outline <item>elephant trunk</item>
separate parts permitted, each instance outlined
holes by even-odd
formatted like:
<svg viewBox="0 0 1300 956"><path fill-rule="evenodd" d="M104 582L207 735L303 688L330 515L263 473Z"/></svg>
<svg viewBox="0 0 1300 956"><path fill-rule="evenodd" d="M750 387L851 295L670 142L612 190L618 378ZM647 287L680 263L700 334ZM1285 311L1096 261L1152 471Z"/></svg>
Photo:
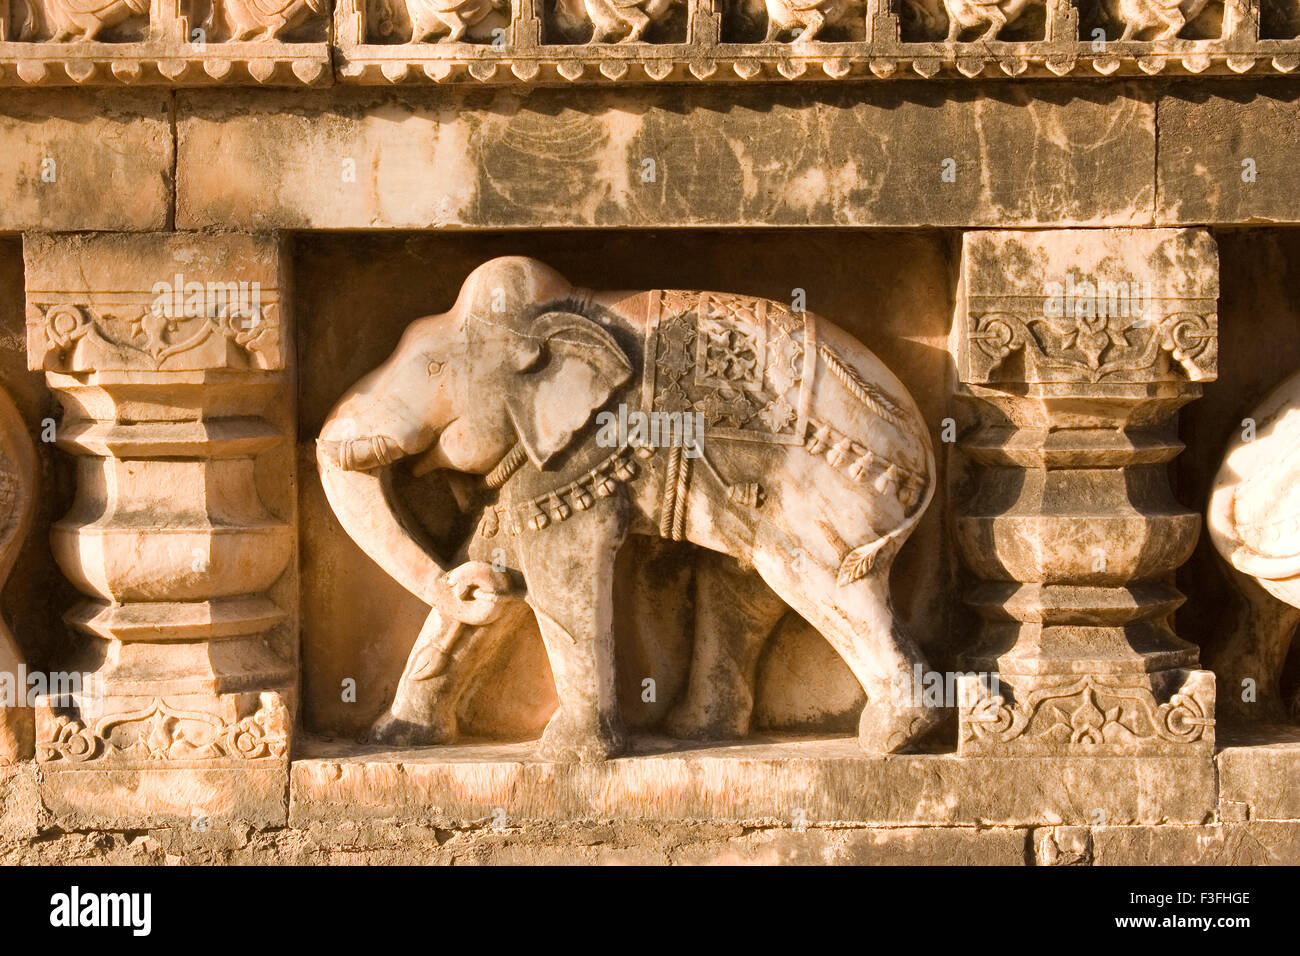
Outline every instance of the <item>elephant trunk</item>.
<svg viewBox="0 0 1300 956"><path fill-rule="evenodd" d="M386 466L406 456L397 442L384 435L364 438L334 441L322 438L317 441L318 458L346 471L369 471Z"/></svg>
<svg viewBox="0 0 1300 956"><path fill-rule="evenodd" d="M368 556L411 593L432 606L437 606L441 592L440 580L447 570L415 536L403 519L392 489L390 472L385 468L376 466L370 470L349 469L345 463L356 460L354 453L358 443L320 441L317 454L320 476L327 499L344 529Z"/></svg>

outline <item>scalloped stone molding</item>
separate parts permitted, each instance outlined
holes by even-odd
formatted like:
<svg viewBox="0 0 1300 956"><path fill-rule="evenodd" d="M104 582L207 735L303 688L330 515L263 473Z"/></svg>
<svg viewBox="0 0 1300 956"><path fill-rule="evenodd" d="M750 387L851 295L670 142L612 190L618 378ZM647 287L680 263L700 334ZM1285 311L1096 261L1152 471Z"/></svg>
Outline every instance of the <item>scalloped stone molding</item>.
<svg viewBox="0 0 1300 956"><path fill-rule="evenodd" d="M858 7L844 0L819 0L814 5L768 0L646 0L626 7L572 0L545 7L537 0L483 0L450 8L429 0L333 0L290 0L258 6L241 0L188 4L175 0L146 6L141 0L120 0L92 12L82 12L72 0L8 0L0 5L0 86L162 85L167 86L241 85L296 86L461 82L514 85L764 81L968 77L1290 74L1300 67L1300 21L1271 22L1272 7L1262 16L1259 0L1186 0L1171 9L1156 3L1106 4L1100 17L1065 0L1004 0L989 4L951 0L952 17L934 0L868 0Z"/></svg>

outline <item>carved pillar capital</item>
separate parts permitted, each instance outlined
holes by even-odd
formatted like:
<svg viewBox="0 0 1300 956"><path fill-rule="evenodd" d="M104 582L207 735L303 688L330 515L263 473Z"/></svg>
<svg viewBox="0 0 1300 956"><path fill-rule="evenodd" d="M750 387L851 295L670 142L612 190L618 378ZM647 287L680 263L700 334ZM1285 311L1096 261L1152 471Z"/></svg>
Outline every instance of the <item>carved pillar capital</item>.
<svg viewBox="0 0 1300 956"><path fill-rule="evenodd" d="M93 234L25 237L28 360L62 402L56 445L75 459L77 485L72 510L50 532L55 558L85 599L64 617L86 640L83 685L67 695L42 699L37 706L37 753L53 808L80 812L80 800L118 822L204 815L262 822L281 804L271 795L285 772L295 683L294 524L291 451L292 393L287 374L280 242L271 237ZM137 788L120 807L100 793L92 803L93 779ZM179 784L175 775L194 777L196 787Z"/></svg>
<svg viewBox="0 0 1300 956"><path fill-rule="evenodd" d="M1170 615L1184 600L1171 583L1172 573L1191 555L1200 527L1199 515L1178 505L1168 484L1167 465L1181 450L1174 414L1217 375L1217 252L1209 234L1198 229L972 233L965 236L953 344L961 398L972 402L976 425L961 442L960 454L974 474L954 522L957 545L976 581L965 598L980 619L979 636L962 667L987 676L966 678L959 722L962 753L1159 753L1213 745L1213 675L1197 669L1197 649L1173 634Z"/></svg>

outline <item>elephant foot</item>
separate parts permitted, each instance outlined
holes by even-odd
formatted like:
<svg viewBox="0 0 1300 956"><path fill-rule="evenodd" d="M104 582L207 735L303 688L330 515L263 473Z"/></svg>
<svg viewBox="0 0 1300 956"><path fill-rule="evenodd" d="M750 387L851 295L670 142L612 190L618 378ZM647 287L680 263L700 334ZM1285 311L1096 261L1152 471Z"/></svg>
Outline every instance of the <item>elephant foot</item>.
<svg viewBox="0 0 1300 956"><path fill-rule="evenodd" d="M450 725L442 722L414 722L400 717L390 711L383 715L372 725L365 738L365 742L396 746L419 746L451 743L456 739L457 735L454 723Z"/></svg>
<svg viewBox="0 0 1300 956"><path fill-rule="evenodd" d="M625 743L622 733L613 727L602 723L600 730L593 730L589 721L575 722L564 719L557 713L546 726L538 745L536 753L541 760L558 763L597 763L619 755L624 751Z"/></svg>
<svg viewBox="0 0 1300 956"><path fill-rule="evenodd" d="M722 740L743 738L749 734L749 715L736 713L729 710L721 712L706 706L698 706L689 701L682 701L670 710L664 724L664 729L672 738L694 740Z"/></svg>
<svg viewBox="0 0 1300 956"><path fill-rule="evenodd" d="M858 735L860 748L870 755L881 755L899 752L918 741L943 721L943 712L938 708L908 705L902 706L885 700L873 705L870 701L865 707L860 718Z"/></svg>

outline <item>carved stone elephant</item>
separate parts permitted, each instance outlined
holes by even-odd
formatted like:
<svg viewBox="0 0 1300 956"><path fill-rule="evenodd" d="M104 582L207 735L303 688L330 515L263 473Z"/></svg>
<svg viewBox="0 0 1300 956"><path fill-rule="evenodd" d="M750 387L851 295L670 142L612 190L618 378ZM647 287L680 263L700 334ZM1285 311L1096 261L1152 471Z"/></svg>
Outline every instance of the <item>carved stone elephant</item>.
<svg viewBox="0 0 1300 956"><path fill-rule="evenodd" d="M556 7L556 15L560 22L573 29L588 21L592 27L591 42L635 42L640 40L651 24L664 21L682 0L560 0Z"/></svg>
<svg viewBox="0 0 1300 956"><path fill-rule="evenodd" d="M891 562L934 495L934 459L926 428L910 396L882 363L851 336L822 319L767 300L715 293L664 291L601 293L578 289L536 260L515 257L492 260L469 275L452 310L413 321L392 356L347 394L329 416L317 443L324 490L343 527L373 560L434 608L415 646L386 725L418 725L425 743L454 739L456 702L490 648L528 613L535 614L553 673L559 705L543 734L539 753L552 760L595 760L617 753L624 744L615 702L613 566L615 555L629 533L684 540L737 559L818 630L845 661L868 695L858 728L862 748L875 754L902 749L936 724L941 714L899 694L924 659L898 626L887 598ZM495 496L450 573L412 531L392 493L390 464L411 457L416 472L443 469L480 476Z"/></svg>
<svg viewBox="0 0 1300 956"><path fill-rule="evenodd" d="M1235 579L1245 603L1244 613L1230 637L1206 660L1227 687L1236 689L1246 677L1254 682L1258 697L1246 704L1239 693L1224 693L1219 706L1235 716L1261 716L1267 719L1284 719L1285 712L1279 694L1279 682L1300 614L1300 497L1300 373L1284 381L1244 421L1242 432L1229 446L1214 482L1208 507L1207 528L1215 548L1235 571ZM1292 716L1300 715L1300 701L1292 701Z"/></svg>

